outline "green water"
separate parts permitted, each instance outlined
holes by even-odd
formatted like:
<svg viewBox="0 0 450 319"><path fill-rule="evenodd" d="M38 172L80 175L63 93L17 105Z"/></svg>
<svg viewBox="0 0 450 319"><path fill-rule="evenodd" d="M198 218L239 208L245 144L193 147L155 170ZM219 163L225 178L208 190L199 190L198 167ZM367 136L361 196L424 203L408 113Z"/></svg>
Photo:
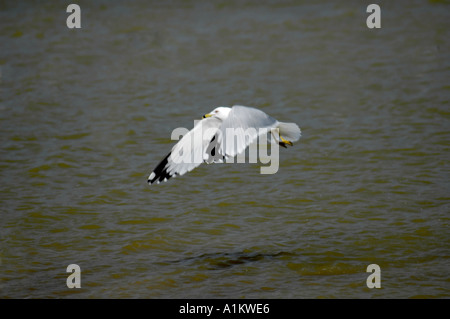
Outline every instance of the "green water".
<svg viewBox="0 0 450 319"><path fill-rule="evenodd" d="M0 4L0 297L5 298L438 298L450 298L449 222L450 94L450 5L444 1L378 1L382 11L382 29L367 29L366 4L360 1L261 1L218 2L80 1L82 28L69 30L66 25L66 4L53 2L5 1ZM172 147L171 131L178 127L192 128L195 120L219 105L254 105L281 121L298 123L304 136L292 148L280 150L280 168L275 175L260 175L260 164L206 165L164 184L147 186L147 176ZM381 288L368 289L366 267L372 263L381 267ZM69 289L66 284L68 264L81 266L81 288Z"/></svg>

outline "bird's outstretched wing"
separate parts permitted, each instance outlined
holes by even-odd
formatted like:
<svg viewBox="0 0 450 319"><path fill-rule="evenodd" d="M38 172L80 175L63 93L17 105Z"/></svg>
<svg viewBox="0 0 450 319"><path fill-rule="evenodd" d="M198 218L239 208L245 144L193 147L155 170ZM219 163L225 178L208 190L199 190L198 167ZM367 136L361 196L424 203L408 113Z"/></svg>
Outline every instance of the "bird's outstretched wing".
<svg viewBox="0 0 450 319"><path fill-rule="evenodd" d="M172 149L169 153L156 167L150 175L148 179L148 184L158 183L166 181L172 177L184 174L192 170L208 159L209 155L207 154L208 146L214 141L214 137L218 130L221 124L221 120L211 117L209 117L197 122L193 129L184 135Z"/></svg>
<svg viewBox="0 0 450 319"><path fill-rule="evenodd" d="M251 143L255 142L260 134L269 133L271 128L276 128L279 122L277 120L263 112L255 108L236 105L232 107L232 108L227 119L223 121L216 135L217 141L217 149L219 157L231 158L243 152Z"/></svg>

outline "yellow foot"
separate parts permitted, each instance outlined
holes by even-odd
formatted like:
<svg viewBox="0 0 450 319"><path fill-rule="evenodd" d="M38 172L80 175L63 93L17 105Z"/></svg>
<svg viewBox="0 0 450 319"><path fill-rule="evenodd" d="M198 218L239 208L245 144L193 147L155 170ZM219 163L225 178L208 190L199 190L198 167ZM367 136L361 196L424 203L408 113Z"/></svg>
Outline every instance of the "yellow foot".
<svg viewBox="0 0 450 319"><path fill-rule="evenodd" d="M287 140L285 140L280 134L280 138L282 142L282 143L292 146L293 146L293 143Z"/></svg>

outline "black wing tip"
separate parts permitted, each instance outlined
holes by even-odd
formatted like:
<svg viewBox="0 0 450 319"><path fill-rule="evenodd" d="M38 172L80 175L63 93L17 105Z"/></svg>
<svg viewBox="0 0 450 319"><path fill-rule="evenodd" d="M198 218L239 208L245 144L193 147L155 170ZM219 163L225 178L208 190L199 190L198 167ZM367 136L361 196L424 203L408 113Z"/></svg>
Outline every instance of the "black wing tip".
<svg viewBox="0 0 450 319"><path fill-rule="evenodd" d="M157 166L154 170L150 175L147 181L149 185L151 185L155 183L158 184L162 182L166 182L168 180L172 177L178 175L178 173L174 173L172 174L167 171L167 169L168 159L171 154L170 152Z"/></svg>
<svg viewBox="0 0 450 319"><path fill-rule="evenodd" d="M152 172L147 181L149 185L155 184L160 184L161 182L165 182L169 180L170 178L175 177L179 174L176 173L172 175L171 175L165 171L161 173L163 174L157 175L156 176L155 172Z"/></svg>

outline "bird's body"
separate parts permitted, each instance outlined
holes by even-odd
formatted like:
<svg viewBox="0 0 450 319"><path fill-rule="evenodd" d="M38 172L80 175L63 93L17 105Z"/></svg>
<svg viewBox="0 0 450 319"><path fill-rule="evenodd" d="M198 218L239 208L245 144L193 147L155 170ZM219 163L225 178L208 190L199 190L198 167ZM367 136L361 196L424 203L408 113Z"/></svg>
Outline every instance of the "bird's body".
<svg viewBox="0 0 450 319"><path fill-rule="evenodd" d="M294 123L288 123L280 122L257 108L236 105L232 107L218 107L211 112L203 116L203 119L196 124L193 129L183 136L170 152L157 166L150 175L148 179L149 185L166 181L172 177L185 174L203 163L213 163L222 162L226 159L231 158L241 153L263 133L272 130L272 136L281 146L291 145L300 138L301 134L300 128ZM232 139L228 134L231 130L234 134ZM274 134L274 128L278 130L279 134Z"/></svg>

